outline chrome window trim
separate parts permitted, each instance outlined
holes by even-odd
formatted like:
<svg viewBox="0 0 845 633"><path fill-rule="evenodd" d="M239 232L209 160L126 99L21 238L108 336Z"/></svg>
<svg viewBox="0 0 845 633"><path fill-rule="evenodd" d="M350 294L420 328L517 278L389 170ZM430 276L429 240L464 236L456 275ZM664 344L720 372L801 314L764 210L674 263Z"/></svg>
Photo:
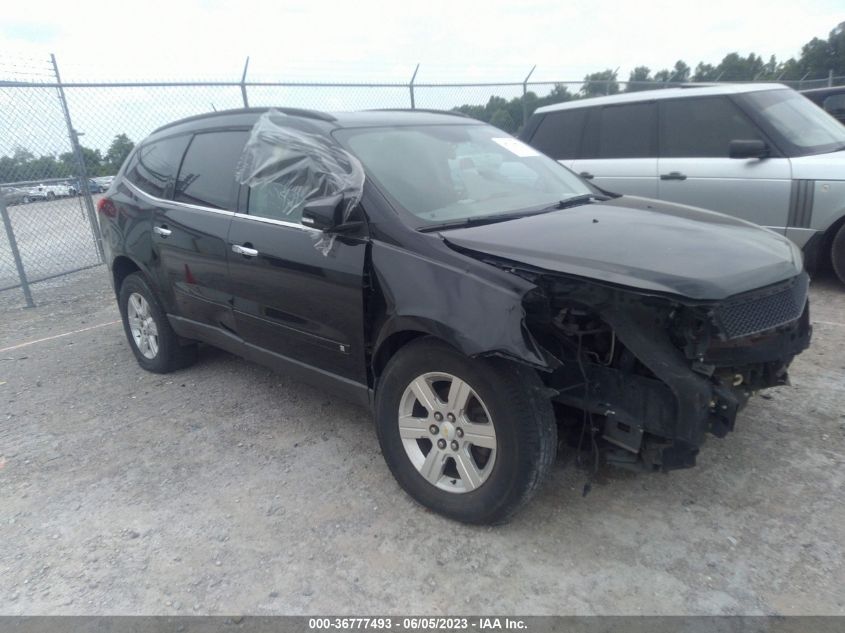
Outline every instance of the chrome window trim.
<svg viewBox="0 0 845 633"><path fill-rule="evenodd" d="M318 234L324 232L319 229L306 226L302 224L273 219L260 216L235 212L234 217L242 219L247 219L269 224L288 227Z"/></svg>
<svg viewBox="0 0 845 633"><path fill-rule="evenodd" d="M142 197L147 199L157 204L163 204L195 210L205 211L230 216L236 215L234 211L219 209L159 198L146 192L126 178L124 178L124 183L134 192Z"/></svg>

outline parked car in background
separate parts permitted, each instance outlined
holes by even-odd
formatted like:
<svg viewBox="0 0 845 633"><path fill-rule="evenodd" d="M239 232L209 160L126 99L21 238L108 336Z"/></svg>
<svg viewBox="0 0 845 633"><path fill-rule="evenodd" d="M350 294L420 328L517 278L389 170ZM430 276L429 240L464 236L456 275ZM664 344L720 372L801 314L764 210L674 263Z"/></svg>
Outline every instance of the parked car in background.
<svg viewBox="0 0 845 633"><path fill-rule="evenodd" d="M92 194L102 193L108 188L97 182L93 179L88 179L88 192ZM73 180L68 183L71 192L70 195L78 195L85 190L79 180Z"/></svg>
<svg viewBox="0 0 845 633"><path fill-rule="evenodd" d="M454 519L475 523L502 523L529 499L551 469L559 430L620 467L650 471L692 467L706 434L726 435L753 391L787 383L789 362L809 344L808 280L798 247L786 238L739 219L665 202L607 194L527 145L493 127L453 113L382 111L335 113L248 109L200 115L162 127L138 145L97 207L104 249L129 345L142 369L163 373L191 364L201 340L373 407L381 452L397 481L416 501Z"/></svg>
<svg viewBox="0 0 845 633"><path fill-rule="evenodd" d="M831 87L805 90L800 93L812 101L842 123L845 124L845 86Z"/></svg>
<svg viewBox="0 0 845 633"><path fill-rule="evenodd" d="M527 122L521 138L605 190L715 210L771 228L801 246L811 267L822 258L829 259L842 282L845 278L845 127L798 93L779 84L736 84L636 92L540 107Z"/></svg>
<svg viewBox="0 0 845 633"><path fill-rule="evenodd" d="M110 176L103 176L97 177L91 178L102 187L104 191L108 189L114 179L114 175Z"/></svg>
<svg viewBox="0 0 845 633"><path fill-rule="evenodd" d="M28 192L24 189L17 187L3 187L0 191L7 206L27 203L29 201L28 196Z"/></svg>
<svg viewBox="0 0 845 633"><path fill-rule="evenodd" d="M30 201L39 200L51 200L60 197L65 197L77 194L69 183L51 183L49 184L40 184L28 189L28 197Z"/></svg>

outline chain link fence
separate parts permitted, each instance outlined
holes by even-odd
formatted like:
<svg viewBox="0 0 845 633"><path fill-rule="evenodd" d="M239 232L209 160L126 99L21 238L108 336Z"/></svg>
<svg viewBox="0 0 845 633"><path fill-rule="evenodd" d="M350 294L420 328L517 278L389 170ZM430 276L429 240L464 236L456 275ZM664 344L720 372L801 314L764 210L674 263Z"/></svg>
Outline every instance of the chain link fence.
<svg viewBox="0 0 845 633"><path fill-rule="evenodd" d="M33 305L38 295L38 282L104 263L95 212L96 202L134 145L159 126L184 117L216 110L249 107L287 106L330 111L387 108L460 110L516 133L535 107L555 99L555 94L591 96L634 90L660 89L679 85L671 82L565 81L436 84L411 81L404 83L348 83L342 84L247 81L246 65L240 81L111 83L62 82L55 58L43 59L0 59L0 189L0 213L4 222L0 234L0 292L21 289L28 305ZM779 82L798 89L845 84L845 77L830 77Z"/></svg>

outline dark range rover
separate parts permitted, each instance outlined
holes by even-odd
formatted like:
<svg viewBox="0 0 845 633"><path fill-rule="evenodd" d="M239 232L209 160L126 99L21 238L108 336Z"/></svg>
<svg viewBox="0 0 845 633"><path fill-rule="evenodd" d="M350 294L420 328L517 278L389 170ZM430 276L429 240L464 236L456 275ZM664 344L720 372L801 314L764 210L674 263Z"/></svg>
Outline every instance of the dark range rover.
<svg viewBox="0 0 845 633"><path fill-rule="evenodd" d="M157 130L134 151L98 207L104 241L128 340L142 368L163 373L191 363L199 340L332 389L374 409L377 433L385 459L398 482L419 502L461 522L503 522L530 497L552 466L559 437L620 467L664 471L692 466L706 434L725 436L752 392L787 383L787 365L809 344L808 281L798 249L783 237L743 221L694 208L605 193L500 130L450 113L383 111L333 114L296 110L251 110L212 113L173 123Z"/></svg>

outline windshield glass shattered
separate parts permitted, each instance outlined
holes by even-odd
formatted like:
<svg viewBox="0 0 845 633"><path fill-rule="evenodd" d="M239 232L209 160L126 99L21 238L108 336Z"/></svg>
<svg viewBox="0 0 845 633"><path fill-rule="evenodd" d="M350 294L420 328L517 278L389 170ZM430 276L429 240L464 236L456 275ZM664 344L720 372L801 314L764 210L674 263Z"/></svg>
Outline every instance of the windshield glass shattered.
<svg viewBox="0 0 845 633"><path fill-rule="evenodd" d="M529 212L549 207L574 196L595 193L588 185L559 164L518 140L491 126L468 124L453 125L411 126L341 130L336 135L363 164L367 172L393 200L418 219L420 226L521 211Z"/></svg>

